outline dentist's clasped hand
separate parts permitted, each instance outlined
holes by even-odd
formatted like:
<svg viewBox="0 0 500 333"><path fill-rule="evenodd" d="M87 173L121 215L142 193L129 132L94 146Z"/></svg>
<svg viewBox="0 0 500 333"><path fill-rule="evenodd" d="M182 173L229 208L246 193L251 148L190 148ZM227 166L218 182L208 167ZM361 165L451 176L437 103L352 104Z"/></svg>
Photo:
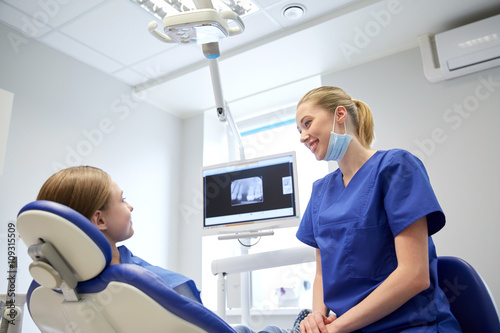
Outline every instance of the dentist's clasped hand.
<svg viewBox="0 0 500 333"><path fill-rule="evenodd" d="M327 325L332 323L336 319L336 315L331 315L327 317L319 312L313 312L306 317L300 324L300 333L332 333L334 332L327 329Z"/></svg>

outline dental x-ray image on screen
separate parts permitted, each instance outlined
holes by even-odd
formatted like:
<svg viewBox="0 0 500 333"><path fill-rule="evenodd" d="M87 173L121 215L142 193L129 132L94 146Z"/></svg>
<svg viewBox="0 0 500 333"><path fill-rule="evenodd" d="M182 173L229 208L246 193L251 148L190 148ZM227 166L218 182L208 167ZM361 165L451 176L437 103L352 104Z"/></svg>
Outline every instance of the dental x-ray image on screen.
<svg viewBox="0 0 500 333"><path fill-rule="evenodd" d="M231 202L232 206L241 205L259 203L264 201L263 196L263 183L261 177L250 177L248 178L238 179L231 182Z"/></svg>
<svg viewBox="0 0 500 333"><path fill-rule="evenodd" d="M203 168L203 204L204 208L203 235L240 233L294 226L300 222L299 215L296 163L295 152L289 152L255 159L235 161Z"/></svg>

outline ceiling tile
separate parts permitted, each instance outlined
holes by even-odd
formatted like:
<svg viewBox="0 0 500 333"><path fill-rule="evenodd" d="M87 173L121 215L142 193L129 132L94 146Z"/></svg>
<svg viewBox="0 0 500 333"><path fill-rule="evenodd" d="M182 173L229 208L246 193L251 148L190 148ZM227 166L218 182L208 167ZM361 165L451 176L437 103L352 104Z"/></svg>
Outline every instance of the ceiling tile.
<svg viewBox="0 0 500 333"><path fill-rule="evenodd" d="M4 3L0 2L0 19L25 35L32 38L36 38L51 30L50 28L35 21L29 16L15 8L11 7L11 6Z"/></svg>
<svg viewBox="0 0 500 333"><path fill-rule="evenodd" d="M321 85L321 78L319 75L307 78L303 80L296 81L243 98L230 103L229 104L233 117L236 122L246 119L254 117L260 113L268 112L275 109L288 105L292 105L294 109L297 103L303 96L306 92Z"/></svg>
<svg viewBox="0 0 500 333"><path fill-rule="evenodd" d="M245 30L239 35L232 36L225 39L220 42L221 51L231 49L253 41L261 40L264 37L277 32L281 28L274 19L272 19L265 11L260 11L244 17L243 21L245 25Z"/></svg>
<svg viewBox="0 0 500 333"><path fill-rule="evenodd" d="M113 76L120 80L121 81L131 86L134 86L139 84L147 80L148 78L130 69L126 68L113 73Z"/></svg>
<svg viewBox="0 0 500 333"><path fill-rule="evenodd" d="M147 90L147 100L156 106L173 114L182 118L186 118L198 113L215 104L209 69L208 66L186 74L172 81L168 81L163 84Z"/></svg>
<svg viewBox="0 0 500 333"><path fill-rule="evenodd" d="M137 72L151 79L170 73L181 70L183 68L205 59L201 47L197 45L188 44L186 45L177 45L174 47L169 49L165 52L160 53L134 65L130 67ZM156 43L163 44L155 39Z"/></svg>
<svg viewBox="0 0 500 333"><path fill-rule="evenodd" d="M254 48L236 56L220 62L220 68L222 84L225 94L227 100L231 101L269 89L302 79L311 75L320 73L320 65L314 61L314 56L312 58L303 51L301 46L302 61L297 61L297 47L292 41L298 37L294 35L287 38L274 41L272 47L272 52L270 52L270 44ZM315 52L311 50L311 56ZM253 84L247 84L247 82L253 82Z"/></svg>
<svg viewBox="0 0 500 333"><path fill-rule="evenodd" d="M270 6L278 4L283 3L288 0L275 1L277 0L254 0L255 3L260 6L260 8L264 9Z"/></svg>
<svg viewBox="0 0 500 333"><path fill-rule="evenodd" d="M98 50L105 55L127 66L133 64L162 51L165 47L162 43L150 35L147 29L149 22L153 21L153 17L137 5L128 0L112 0L100 7L98 11L92 11L83 15L77 20L63 27L61 31L88 46Z"/></svg>
<svg viewBox="0 0 500 333"><path fill-rule="evenodd" d="M48 25L52 27L56 27L63 23L73 19L78 16L103 2L104 0L69 1L34 1L4 0L4 2L8 3L31 17L36 25Z"/></svg>
<svg viewBox="0 0 500 333"><path fill-rule="evenodd" d="M106 73L111 73L123 68L123 65L85 46L58 32L53 32L41 38L40 41L80 61L98 69Z"/></svg>

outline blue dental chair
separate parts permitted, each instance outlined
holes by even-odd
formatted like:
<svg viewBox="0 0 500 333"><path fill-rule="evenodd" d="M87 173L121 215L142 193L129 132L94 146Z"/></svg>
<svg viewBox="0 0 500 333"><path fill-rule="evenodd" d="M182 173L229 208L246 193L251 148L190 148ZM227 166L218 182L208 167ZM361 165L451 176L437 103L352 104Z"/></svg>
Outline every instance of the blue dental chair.
<svg viewBox="0 0 500 333"><path fill-rule="evenodd" d="M500 322L498 312L494 301L489 291L487 286L475 269L468 263L462 259L455 257L442 256L438 258L438 274L439 284L449 301L451 311L461 326L463 333L500 333Z"/></svg>
<svg viewBox="0 0 500 333"><path fill-rule="evenodd" d="M22 208L18 215L17 226L21 238L28 248L28 252L34 261L30 264L30 272L34 279L27 293L27 304L29 312L35 323L42 332L74 332L91 333L120 332L221 333L235 333L232 327L211 311L200 304L177 293L155 274L137 265L123 264L109 266L111 259L111 248L106 238L89 220L77 212L63 205L48 201L35 201Z"/></svg>

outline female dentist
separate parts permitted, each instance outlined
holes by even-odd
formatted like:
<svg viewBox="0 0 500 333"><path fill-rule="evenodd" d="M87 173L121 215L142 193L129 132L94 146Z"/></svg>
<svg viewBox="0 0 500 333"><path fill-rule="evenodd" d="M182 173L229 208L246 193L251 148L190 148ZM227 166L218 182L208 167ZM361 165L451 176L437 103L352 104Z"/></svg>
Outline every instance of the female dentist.
<svg viewBox="0 0 500 333"><path fill-rule="evenodd" d="M398 149L378 151L369 148L374 136L373 114L365 103L353 99L341 88L325 86L309 91L298 103L296 118L300 139L318 160L337 161L340 168L314 183L311 197L297 233L297 238L306 244L316 248L316 272L313 288L313 312L300 323L301 333L366 332L461 332L458 323L451 313L447 299L437 282L437 256L431 236L444 226L445 218L431 186L429 178L421 161L406 151Z"/></svg>

